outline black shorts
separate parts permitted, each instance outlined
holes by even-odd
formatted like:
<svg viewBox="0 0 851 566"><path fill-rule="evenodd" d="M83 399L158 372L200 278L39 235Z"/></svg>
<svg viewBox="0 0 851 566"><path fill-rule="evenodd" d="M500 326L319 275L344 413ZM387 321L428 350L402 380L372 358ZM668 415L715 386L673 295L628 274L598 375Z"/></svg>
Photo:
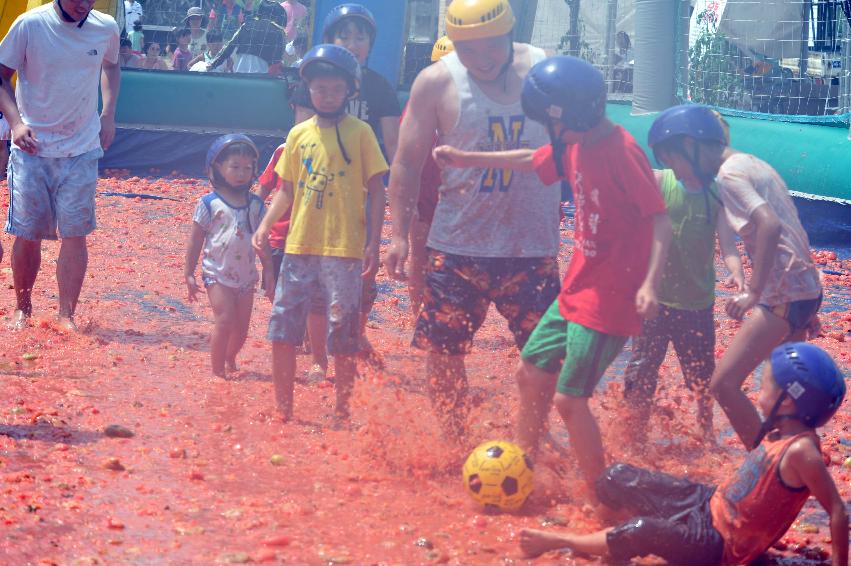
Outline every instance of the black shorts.
<svg viewBox="0 0 851 566"><path fill-rule="evenodd" d="M816 316L823 300L823 296L821 293L817 298L797 301L772 306L764 304L759 304L758 306L782 318L789 324L790 330L787 338L807 328Z"/></svg>
<svg viewBox="0 0 851 566"><path fill-rule="evenodd" d="M624 379L624 397L629 400L643 404L650 403L655 393L658 380L658 370L665 357L669 343L673 343L687 387L694 392L708 392L708 386L715 367L715 332L713 308L698 310L684 310L660 305L658 317L643 322L641 335L633 338L631 357L626 369Z"/></svg>
<svg viewBox="0 0 851 566"><path fill-rule="evenodd" d="M470 351L474 335L485 320L489 306L493 302L499 312L507 321L518 348L522 348L546 311L558 296L560 285L557 259L553 257L537 258L499 258L460 256L430 249L422 311L416 323L413 345L431 352L452 355L464 354Z"/></svg>
<svg viewBox="0 0 851 566"><path fill-rule="evenodd" d="M723 556L724 542L719 532L713 527L709 502L716 488L657 472L653 472L625 464L617 464L608 468L597 481L597 496L602 503L615 510L623 509L633 513L635 517L610 531L607 535L609 554L616 560L626 562L637 556L643 557L651 554L663 558L671 565L710 566L720 564Z"/></svg>

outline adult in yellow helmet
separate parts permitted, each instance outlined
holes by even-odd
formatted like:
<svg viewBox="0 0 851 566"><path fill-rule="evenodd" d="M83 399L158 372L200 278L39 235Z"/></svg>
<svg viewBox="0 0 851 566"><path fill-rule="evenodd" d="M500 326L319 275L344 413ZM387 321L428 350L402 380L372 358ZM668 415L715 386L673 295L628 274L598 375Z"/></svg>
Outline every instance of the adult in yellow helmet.
<svg viewBox="0 0 851 566"><path fill-rule="evenodd" d="M427 351L427 382L431 398L447 435L461 437L466 429L468 406L464 359L492 301L505 319L518 347L522 348L541 316L558 295L559 283L556 258L559 245L559 187L544 187L534 173L450 168L443 171L438 200L427 242L430 255L422 308L417 320L412 344ZM394 234L384 263L391 277L404 280L410 231L420 189L422 168L431 151L435 131L439 142L469 149L509 149L547 145L549 139L545 127L525 118L520 102L522 82L532 66L546 57L542 50L511 40L515 19L508 0L453 0L446 12L446 33L456 49L422 71L413 83L408 111L403 120L397 152L391 168L390 197Z"/></svg>

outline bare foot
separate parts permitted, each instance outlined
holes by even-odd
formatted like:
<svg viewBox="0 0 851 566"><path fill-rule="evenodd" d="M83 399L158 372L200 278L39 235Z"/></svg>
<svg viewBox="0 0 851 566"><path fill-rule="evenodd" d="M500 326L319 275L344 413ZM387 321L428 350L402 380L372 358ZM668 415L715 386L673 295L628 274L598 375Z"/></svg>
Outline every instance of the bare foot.
<svg viewBox="0 0 851 566"><path fill-rule="evenodd" d="M225 364L225 371L229 373L240 371L235 360L228 360Z"/></svg>
<svg viewBox="0 0 851 566"><path fill-rule="evenodd" d="M560 549L567 546L562 536L555 533L533 529L522 529L520 532L519 544L524 556L530 558L535 558L547 552Z"/></svg>
<svg viewBox="0 0 851 566"><path fill-rule="evenodd" d="M61 315L57 317L57 326L62 330L73 333L77 333L79 330L77 326L72 317L62 316Z"/></svg>
<svg viewBox="0 0 851 566"><path fill-rule="evenodd" d="M18 330L22 330L28 327L31 316L32 315L20 310L15 310L12 321L10 325L10 329L17 331Z"/></svg>

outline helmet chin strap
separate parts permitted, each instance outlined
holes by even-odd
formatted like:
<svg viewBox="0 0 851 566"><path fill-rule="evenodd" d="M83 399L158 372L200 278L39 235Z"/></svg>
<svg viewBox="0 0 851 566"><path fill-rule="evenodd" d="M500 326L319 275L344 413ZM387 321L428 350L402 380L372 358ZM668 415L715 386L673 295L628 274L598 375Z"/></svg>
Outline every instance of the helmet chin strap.
<svg viewBox="0 0 851 566"><path fill-rule="evenodd" d="M237 191L246 191L250 190L253 185L253 182L251 182L239 185L232 185L223 179L219 179L215 179L214 187L216 188L220 187L228 190Z"/></svg>
<svg viewBox="0 0 851 566"><path fill-rule="evenodd" d="M322 112L314 108L316 115L323 119L336 120L342 117L346 112L349 98L334 112ZM338 145L341 151L343 157L347 165L351 165L352 161L347 152L343 143L339 128L339 121L335 125L335 129ZM350 97L354 96L355 92L350 92Z"/></svg>
<svg viewBox="0 0 851 566"><path fill-rule="evenodd" d="M715 176L703 171L700 162L700 155L701 147L699 143L695 143L691 155L682 147L678 148L680 155L686 160L700 182L705 202L706 222L712 223L709 198L710 194L723 208L723 203L715 193L710 189Z"/></svg>
<svg viewBox="0 0 851 566"><path fill-rule="evenodd" d="M557 173L560 178L565 178L565 173L563 163L563 157L568 145L561 141L560 136L555 135L555 129L551 120L547 123L547 127L553 150L552 151L552 155Z"/></svg>
<svg viewBox="0 0 851 566"><path fill-rule="evenodd" d="M71 15L66 12L62 5L61 0L56 0L56 3L61 13L62 17L66 22L71 23L77 23L77 27L81 28L87 19L88 18L88 14L78 21L74 19Z"/></svg>
<svg viewBox="0 0 851 566"><path fill-rule="evenodd" d="M788 392L784 389L776 401L765 421L762 424L753 444L750 448L752 450L757 448L768 433L772 431L777 423L782 420L801 420L799 416L795 415L777 415L777 412L783 402L788 396Z"/></svg>

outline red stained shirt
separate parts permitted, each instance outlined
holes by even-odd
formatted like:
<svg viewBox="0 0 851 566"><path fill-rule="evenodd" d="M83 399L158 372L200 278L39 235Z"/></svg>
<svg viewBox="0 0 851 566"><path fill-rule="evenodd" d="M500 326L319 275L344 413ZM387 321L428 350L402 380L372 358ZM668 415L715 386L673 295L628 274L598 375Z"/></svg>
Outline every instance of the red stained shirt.
<svg viewBox="0 0 851 566"><path fill-rule="evenodd" d="M275 191L280 189L281 181L275 170L275 168L285 148L285 144L281 144L275 151L266 168L259 178L258 181L261 187ZM291 205L279 221L271 228L269 236L269 241L271 248L284 250L288 232L292 208Z"/></svg>
<svg viewBox="0 0 851 566"><path fill-rule="evenodd" d="M574 252L564 280L559 298L560 312L565 319L604 333L619 336L635 336L641 333L641 321L635 306L636 294L647 273L653 230L652 216L666 213L666 207L645 154L629 133L618 125L608 135L593 146L576 144L568 147L563 157L565 178L572 185L576 207ZM534 167L543 183L552 184L560 180L553 159L553 147L549 145L540 148L534 155Z"/></svg>

